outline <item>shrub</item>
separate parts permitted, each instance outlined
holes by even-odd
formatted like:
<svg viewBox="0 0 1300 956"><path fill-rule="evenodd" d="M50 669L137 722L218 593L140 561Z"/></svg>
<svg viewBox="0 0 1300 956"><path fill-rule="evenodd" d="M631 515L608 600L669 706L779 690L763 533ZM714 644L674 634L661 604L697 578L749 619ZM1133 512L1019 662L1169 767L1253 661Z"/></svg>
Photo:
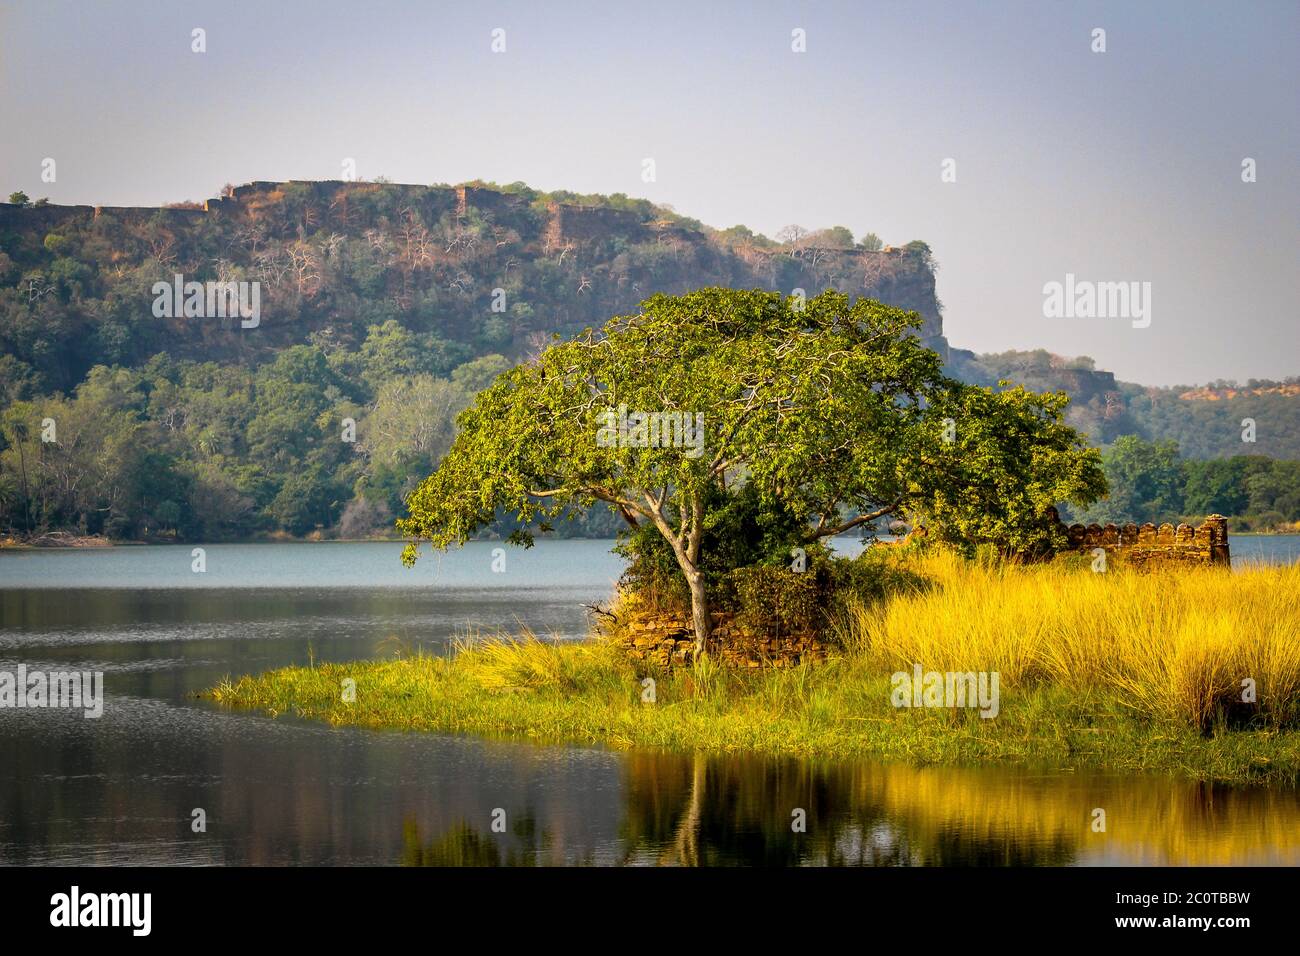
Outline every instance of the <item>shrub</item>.
<svg viewBox="0 0 1300 956"><path fill-rule="evenodd" d="M819 626L823 620L822 590L815 573L798 573L785 566L756 565L734 569L730 575L737 617L744 623L759 629L775 628L778 633L787 633Z"/></svg>

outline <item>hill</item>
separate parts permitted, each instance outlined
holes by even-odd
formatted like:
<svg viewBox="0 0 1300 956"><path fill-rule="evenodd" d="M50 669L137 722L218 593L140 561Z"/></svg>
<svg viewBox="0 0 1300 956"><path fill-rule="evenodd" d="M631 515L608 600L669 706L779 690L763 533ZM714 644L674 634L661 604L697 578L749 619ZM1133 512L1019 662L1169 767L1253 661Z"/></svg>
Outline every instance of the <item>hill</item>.
<svg viewBox="0 0 1300 956"><path fill-rule="evenodd" d="M829 288L877 298L922 314L925 338L942 348L942 326L928 247L918 242L902 248L867 248L841 228L818 233L792 228L787 242L776 242L740 226L717 231L643 200L541 192L519 185L422 186L339 182L260 182L229 189L219 199L158 209L0 204L0 352L19 362L8 369L32 393L72 390L95 364L137 366L161 351L176 359L256 364L286 346L314 341L325 347L358 348L372 328L393 319L444 358L443 366L490 352L519 360L550 339L631 311L651 292L679 293L708 284L817 292ZM153 283L180 274L188 281L258 281L262 319L257 328L181 317L160 320L151 311Z"/></svg>
<svg viewBox="0 0 1300 956"><path fill-rule="evenodd" d="M258 183L226 189L220 199L154 209L11 203L0 209L0 527L25 536L52 529L129 538L217 539L270 533L363 535L388 526L410 488L432 468L454 435L454 417L497 372L541 349L551 339L632 311L652 292L680 292L710 284L874 296L921 314L926 342L946 352L929 248L921 241L890 249L871 236L858 244L843 227L814 232L791 226L779 242L740 226L717 231L645 201L470 183L456 187L334 182ZM201 294L188 316L188 283L247 283L256 293L256 321L216 316ZM586 533L612 533L599 513L583 522ZM179 274L185 301L172 302L168 292Z"/></svg>
<svg viewBox="0 0 1300 956"><path fill-rule="evenodd" d="M1089 436L1096 445L1107 446L1123 435L1135 435L1148 441L1176 441L1183 456L1190 459L1223 459L1244 455L1261 455L1279 459L1300 459L1300 377L1279 382L1253 381L1245 385L1221 381L1204 387L1178 386L1160 388L1118 381L1111 372L1097 369L1089 357L1066 358L1040 350L978 355L956 348L950 350L949 369L957 377L976 384L993 385L1000 380L1012 380L1034 390L1061 390L1072 396L1066 419Z"/></svg>
<svg viewBox="0 0 1300 956"><path fill-rule="evenodd" d="M521 184L405 185L377 182L259 182L224 190L220 199L155 208L67 206L22 202L0 205L0 528L23 535L53 530L131 538L213 539L275 533L364 535L388 525L410 487L431 469L454 435L454 417L497 372L540 351L549 340L636 310L646 295L716 285L864 295L920 313L922 339L946 358L953 375L983 385L1006 379L1072 395L1071 422L1104 446L1127 434L1179 441L1184 458L1227 458L1244 454L1300 459L1300 400L1294 382L1156 390L1117 381L1089 359L1064 359L1042 351L979 355L947 346L930 248L918 240L896 248L838 227L814 231L789 226L774 240L741 226L717 230L644 200L535 190ZM159 308L159 288L169 291L179 274L183 283L256 283L257 321L215 316L207 309ZM595 514L580 524L584 533L611 533L616 525ZM1257 443L1243 448L1241 419L1257 420Z"/></svg>

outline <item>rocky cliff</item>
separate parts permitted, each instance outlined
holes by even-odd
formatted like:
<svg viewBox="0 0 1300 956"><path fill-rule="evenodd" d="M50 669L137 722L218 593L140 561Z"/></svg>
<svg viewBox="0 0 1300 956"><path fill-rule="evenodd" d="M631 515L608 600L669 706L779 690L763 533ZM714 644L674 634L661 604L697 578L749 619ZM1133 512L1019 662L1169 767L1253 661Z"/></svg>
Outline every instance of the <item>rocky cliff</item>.
<svg viewBox="0 0 1300 956"><path fill-rule="evenodd" d="M43 374L45 387L71 388L93 360L135 364L162 350L178 357L243 360L324 334L344 344L360 343L371 325L390 319L477 352L501 352L516 359L532 352L553 333L566 334L631 311L652 292L680 293L709 284L805 292L810 296L828 288L874 298L921 314L925 341L946 351L929 250L920 242L901 249L821 248L816 234L780 244L742 228L716 231L643 200L541 193L521 185L417 186L378 182L251 182L201 204L144 208L0 204L0 285L13 287L16 310L59 312L57 323L92 354L67 356L47 370L41 349L18 333L0 346ZM255 280L261 283L263 319L255 334L237 328L213 330L193 321L162 327L150 313L152 283L179 273L189 280ZM19 314L12 326L50 327L50 320Z"/></svg>

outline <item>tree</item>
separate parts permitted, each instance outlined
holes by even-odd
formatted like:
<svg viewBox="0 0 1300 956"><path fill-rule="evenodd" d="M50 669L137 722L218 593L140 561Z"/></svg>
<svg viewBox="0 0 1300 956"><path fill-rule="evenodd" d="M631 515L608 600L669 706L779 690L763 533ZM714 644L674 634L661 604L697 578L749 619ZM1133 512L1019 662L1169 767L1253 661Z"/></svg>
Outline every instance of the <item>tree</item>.
<svg viewBox="0 0 1300 956"><path fill-rule="evenodd" d="M1133 435L1125 435L1117 439L1103 458L1107 482L1112 491L1110 499L1089 514L1096 521L1158 522L1176 517L1182 513L1182 474L1178 445L1175 441L1150 442Z"/></svg>
<svg viewBox="0 0 1300 956"><path fill-rule="evenodd" d="M1229 459L1184 462L1183 506L1188 515L1205 515L1216 513L1228 516L1241 516L1247 512L1249 498L1245 482L1253 464L1258 471L1260 463L1267 468L1268 460L1259 457L1237 456Z"/></svg>
<svg viewBox="0 0 1300 956"><path fill-rule="evenodd" d="M910 519L927 527L932 536L967 551L980 544L992 544L1005 553L1039 555L1061 546L1059 524L1047 515L1047 507L1069 502L1089 503L1106 494L1107 483L1098 451L1087 447L1085 437L1062 421L1069 400L1064 393L1036 393L1001 382L1002 391L959 385L951 387L935 399L934 414L945 417L946 439L937 451L927 450L917 463L925 471L908 496Z"/></svg>
<svg viewBox="0 0 1300 956"><path fill-rule="evenodd" d="M460 343L447 342L434 335L413 333L394 319L387 319L380 325L370 325L367 330L367 336L361 347L362 377L372 391L377 393L383 383L397 377L409 377L423 373L444 375L471 357L473 353Z"/></svg>
<svg viewBox="0 0 1300 956"><path fill-rule="evenodd" d="M35 444L31 423L39 418L36 406L23 402L15 402L5 409L0 420L0 439L3 443L4 451L0 456L0 473L8 471L17 477L11 492L15 501L4 501L6 511L12 521L15 509L12 505L21 500L23 529L29 533L33 530L32 499L31 487L33 483L31 472L38 459L39 446Z"/></svg>
<svg viewBox="0 0 1300 956"><path fill-rule="evenodd" d="M20 206L27 206L30 201L29 197L23 191L15 191L9 195L9 203Z"/></svg>
<svg viewBox="0 0 1300 956"><path fill-rule="evenodd" d="M451 382L471 394L486 387L501 374L511 368L511 363L499 354L489 354L467 362L454 369L451 375Z"/></svg>
<svg viewBox="0 0 1300 956"><path fill-rule="evenodd" d="M809 230L797 224L789 224L777 232L776 239L781 243L790 246L790 256L795 256L799 251L802 243L809 234Z"/></svg>
<svg viewBox="0 0 1300 956"><path fill-rule="evenodd" d="M327 527L333 525L348 498L347 489L318 465L292 475L286 480L279 493L267 508L269 515L282 527L295 535L304 535L319 527Z"/></svg>
<svg viewBox="0 0 1300 956"><path fill-rule="evenodd" d="M913 240L903 247L904 253L919 262L923 267L937 271L930 246L922 240Z"/></svg>
<svg viewBox="0 0 1300 956"><path fill-rule="evenodd" d="M383 502L386 510L399 511L406 495L439 460L450 446L455 435L455 418L469 403L472 397L461 385L422 374L411 379L394 379L381 386L374 406L358 426L357 450L364 456L365 468L357 489L368 499Z"/></svg>
<svg viewBox="0 0 1300 956"><path fill-rule="evenodd" d="M737 494L754 495L771 515L798 517L783 545L811 545L887 515L921 507L955 539L972 540L996 530L1010 546L1041 533L1042 514L1030 514L1031 506L1064 499L1090 501L1103 487L1096 456L1058 418L1064 398L1033 401L1021 393L996 394L944 378L939 357L915 338L918 315L829 291L804 303L773 293L712 288L677 297L657 295L642 303L642 311L548 348L535 363L501 374L459 418L460 433L437 470L413 492L398 530L411 539L402 557L410 565L424 540L439 549L463 542L505 510L521 523L511 541L531 546L530 527L602 501L618 512L634 535L652 527L666 541L690 594L696 653L703 653L711 628L703 546L706 531ZM999 491L1024 502L995 526L983 525L972 511L986 507ZM956 429L965 444L952 443L945 416L973 411ZM949 475L969 448L978 454L964 463L957 485Z"/></svg>
<svg viewBox="0 0 1300 956"><path fill-rule="evenodd" d="M1249 496L1249 511L1263 519L1269 525L1300 520L1300 461L1271 461L1267 467L1256 469L1245 476L1244 483Z"/></svg>
<svg viewBox="0 0 1300 956"><path fill-rule="evenodd" d="M810 238L810 244L829 249L835 249L848 250L854 248L854 238L851 231L843 226L835 226L830 228L815 232Z"/></svg>

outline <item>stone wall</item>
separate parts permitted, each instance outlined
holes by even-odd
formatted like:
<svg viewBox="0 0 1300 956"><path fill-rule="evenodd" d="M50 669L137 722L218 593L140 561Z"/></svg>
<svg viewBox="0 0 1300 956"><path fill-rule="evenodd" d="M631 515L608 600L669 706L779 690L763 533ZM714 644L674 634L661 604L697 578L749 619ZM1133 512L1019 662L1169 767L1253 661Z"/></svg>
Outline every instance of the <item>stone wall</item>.
<svg viewBox="0 0 1300 956"><path fill-rule="evenodd" d="M605 240L615 236L620 237L631 243L643 243L653 241L655 233L637 214L628 210L597 206L583 206L564 203L552 202L548 204L549 221L544 238L550 248L560 248L571 243L579 244L597 240Z"/></svg>
<svg viewBox="0 0 1300 956"><path fill-rule="evenodd" d="M1119 555L1126 565L1143 568L1175 564L1208 564L1229 566L1230 558L1226 518L1213 513L1197 528L1185 523L1175 526L1169 523L1160 524L1090 525L1074 524L1065 529L1069 551L1088 554L1098 547Z"/></svg>
<svg viewBox="0 0 1300 956"><path fill-rule="evenodd" d="M0 202L0 234L10 229L40 233L52 230L73 221L85 223L104 215L129 224L144 225L159 217L169 225L183 225L199 221L205 216L205 210L182 207L150 207L72 206L54 205L22 207Z"/></svg>
<svg viewBox="0 0 1300 956"><path fill-rule="evenodd" d="M810 632L775 636L763 633L740 622L731 614L715 612L708 654L727 666L749 668L768 666L790 666L805 661L824 661L831 648ZM622 612L612 640L634 660L652 666L666 668L690 663L694 656L694 636L689 616L642 610Z"/></svg>

